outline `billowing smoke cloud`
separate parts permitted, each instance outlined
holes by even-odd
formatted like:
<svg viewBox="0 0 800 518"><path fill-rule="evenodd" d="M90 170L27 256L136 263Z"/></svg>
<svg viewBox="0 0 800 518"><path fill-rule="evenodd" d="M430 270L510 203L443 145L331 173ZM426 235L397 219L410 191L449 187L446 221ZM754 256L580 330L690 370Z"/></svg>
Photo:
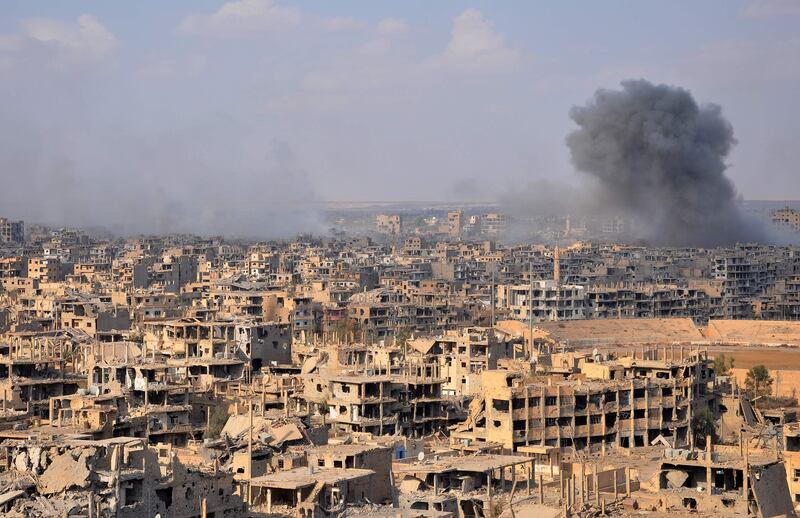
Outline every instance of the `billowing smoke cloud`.
<svg viewBox="0 0 800 518"><path fill-rule="evenodd" d="M725 159L735 142L733 129L716 104L698 105L687 90L665 85L654 85L644 80L623 81L621 90L598 90L587 105L574 107L569 114L579 128L567 136L566 141L576 168L596 181L599 196L619 210L626 212L640 232L652 243L681 246L711 246L732 244L738 241L764 240L757 224L744 217L737 208L735 187L725 173Z"/></svg>

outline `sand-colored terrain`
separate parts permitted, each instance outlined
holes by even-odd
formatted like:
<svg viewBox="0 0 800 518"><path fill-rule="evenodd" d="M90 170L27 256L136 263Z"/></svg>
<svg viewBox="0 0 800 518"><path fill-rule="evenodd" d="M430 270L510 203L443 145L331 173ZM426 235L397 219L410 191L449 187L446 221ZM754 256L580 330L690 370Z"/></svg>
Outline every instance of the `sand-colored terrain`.
<svg viewBox="0 0 800 518"><path fill-rule="evenodd" d="M793 370L800 370L800 348L778 347L722 347L709 347L709 356L713 356L722 353L735 359L735 367L747 369L757 365L765 365L768 369Z"/></svg>

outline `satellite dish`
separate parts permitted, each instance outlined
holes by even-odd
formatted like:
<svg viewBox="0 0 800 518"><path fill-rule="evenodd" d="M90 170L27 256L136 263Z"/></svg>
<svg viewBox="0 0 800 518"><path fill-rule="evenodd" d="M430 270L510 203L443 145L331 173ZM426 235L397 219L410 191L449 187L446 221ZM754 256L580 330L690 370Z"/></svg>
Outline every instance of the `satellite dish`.
<svg viewBox="0 0 800 518"><path fill-rule="evenodd" d="M425 455L424 452L420 451L417 457L420 462L424 460L425 459Z"/></svg>

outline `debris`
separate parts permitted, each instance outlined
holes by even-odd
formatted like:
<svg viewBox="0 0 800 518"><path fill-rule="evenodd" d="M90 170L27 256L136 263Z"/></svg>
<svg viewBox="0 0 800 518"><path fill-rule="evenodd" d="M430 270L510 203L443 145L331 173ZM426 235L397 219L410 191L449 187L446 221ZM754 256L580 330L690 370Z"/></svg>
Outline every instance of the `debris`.
<svg viewBox="0 0 800 518"><path fill-rule="evenodd" d="M59 493L67 489L74 487L86 488L88 479L91 473L87 467L87 458L94 453L86 450L82 452L67 452L55 457L48 468L39 479L39 490L41 494L48 495ZM77 460L72 456L78 454Z"/></svg>
<svg viewBox="0 0 800 518"><path fill-rule="evenodd" d="M677 489L683 486L690 474L680 470L668 470L665 474L666 478L668 482L669 488L673 489Z"/></svg>

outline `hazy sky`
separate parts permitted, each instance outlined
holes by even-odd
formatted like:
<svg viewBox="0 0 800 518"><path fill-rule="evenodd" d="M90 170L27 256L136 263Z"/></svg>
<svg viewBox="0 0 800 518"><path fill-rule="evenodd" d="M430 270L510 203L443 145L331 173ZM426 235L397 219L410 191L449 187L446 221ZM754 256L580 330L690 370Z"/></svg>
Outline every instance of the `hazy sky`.
<svg viewBox="0 0 800 518"><path fill-rule="evenodd" d="M299 2L258 0L161 2L51 1L4 1L0 7L0 159L0 214L77 224L104 223L129 228L183 229L198 221L212 231L233 225L262 227L266 216L277 227L287 224L280 207L330 200L488 200L540 178L578 183L563 139L575 127L567 114L571 106L585 103L599 87L618 87L621 80L636 77L686 87L699 102L717 102L733 125L738 143L729 157L729 175L745 198L800 198L800 0L479 2L429 1L378 2L374 0Z"/></svg>

